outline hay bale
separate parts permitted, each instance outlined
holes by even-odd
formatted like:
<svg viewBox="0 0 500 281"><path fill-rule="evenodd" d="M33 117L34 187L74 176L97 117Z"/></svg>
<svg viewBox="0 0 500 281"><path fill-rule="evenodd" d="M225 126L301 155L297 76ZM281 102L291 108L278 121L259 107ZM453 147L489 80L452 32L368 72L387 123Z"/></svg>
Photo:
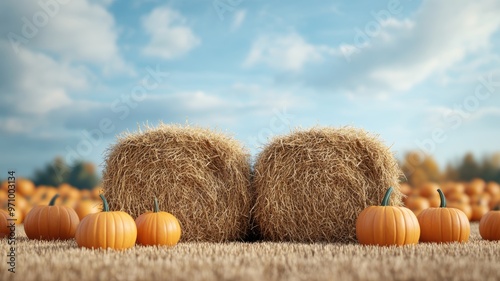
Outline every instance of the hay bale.
<svg viewBox="0 0 500 281"><path fill-rule="evenodd" d="M244 239L249 229L250 213L252 198L250 191L250 167L249 154L237 141L221 133L195 127L162 124L156 128L146 127L145 131L130 133L120 136L117 143L109 149L107 153L103 178L104 193L112 210L121 210L130 213L134 218L147 211L152 211L153 195L158 198L160 209L171 213L178 218L182 228L182 241L205 241L218 242Z"/></svg>
<svg viewBox="0 0 500 281"><path fill-rule="evenodd" d="M402 174L395 159L389 149L374 136L362 130L348 127L338 128L318 128L294 132L286 136L278 137L271 141L257 157L254 168L255 172L253 183L257 197L253 211L253 215L259 232L265 240L280 241L313 242L319 241L340 242L355 241L355 222L360 212L369 205L379 205L387 188L393 185L394 189L391 204L401 205L401 193L399 189L399 178Z"/></svg>

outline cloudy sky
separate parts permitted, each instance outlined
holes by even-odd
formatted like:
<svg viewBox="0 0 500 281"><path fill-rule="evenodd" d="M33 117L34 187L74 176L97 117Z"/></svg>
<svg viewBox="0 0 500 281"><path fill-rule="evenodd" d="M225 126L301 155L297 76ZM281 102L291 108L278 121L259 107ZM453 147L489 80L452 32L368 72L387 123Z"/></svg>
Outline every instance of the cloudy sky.
<svg viewBox="0 0 500 281"><path fill-rule="evenodd" d="M201 125L229 132L244 143L255 155L270 136L286 133L292 128L321 125L362 127L377 134L399 155L411 149L432 153L441 164L456 159L469 150L481 156L500 150L500 2L496 0L464 1L358 1L354 4L343 1L239 0L176 0L172 1L140 0L127 1L99 0L5 0L0 2L0 171L15 169L20 175L31 176L34 170L59 155L70 161L80 158L102 164L103 154L119 133L126 130L134 131L142 123L156 124L160 121Z"/></svg>

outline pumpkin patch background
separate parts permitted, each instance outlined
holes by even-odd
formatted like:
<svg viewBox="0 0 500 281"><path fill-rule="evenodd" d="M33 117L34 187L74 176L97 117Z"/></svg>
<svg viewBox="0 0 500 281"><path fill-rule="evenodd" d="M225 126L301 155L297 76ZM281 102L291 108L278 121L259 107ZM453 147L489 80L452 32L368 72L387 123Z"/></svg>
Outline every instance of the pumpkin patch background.
<svg viewBox="0 0 500 281"><path fill-rule="evenodd" d="M7 238L0 238L0 280L478 280L500 280L500 165L500 2L496 0L458 1L403 0L345 1L182 0L39 0L0 1L0 237L8 236L8 171L16 171L16 273L8 272L7 255L11 250ZM143 135L147 128L159 128L165 123L178 127L177 138L171 132ZM407 224L409 234L401 247L364 245L403 243L401 220ZM360 132L351 134L349 127L368 132L377 142L368 144ZM384 192L393 187L388 206L380 206ZM109 212L103 212L102 193L109 199ZM448 238L462 243L431 243L422 241L444 241ZM442 190L447 209L443 210L438 190ZM355 227L362 210L368 210L361 223ZM122 249L91 249L104 245ZM158 212L153 212L155 195L158 200ZM317 133L294 136L293 131ZM420 222L418 235L414 217ZM379 238L372 241L374 228ZM357 241L356 233L367 240Z"/></svg>

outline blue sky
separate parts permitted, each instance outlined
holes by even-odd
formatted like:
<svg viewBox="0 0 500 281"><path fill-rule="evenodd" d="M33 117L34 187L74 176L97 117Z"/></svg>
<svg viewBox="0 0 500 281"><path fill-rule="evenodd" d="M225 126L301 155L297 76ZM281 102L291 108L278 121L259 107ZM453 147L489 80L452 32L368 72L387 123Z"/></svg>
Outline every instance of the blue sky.
<svg viewBox="0 0 500 281"><path fill-rule="evenodd" d="M500 2L493 0L469 1L358 1L349 4L344 1L212 0L159 1L153 0L116 1L108 0L63 0L19 1L0 1L0 170L15 169L20 175L31 176L34 170L59 155L69 160L82 159L102 164L105 151L122 131L135 131L141 123L189 123L226 131L241 140L254 155L270 136L287 133L292 128L319 125L337 126L352 125L376 133L399 157L412 148L433 154L441 165L456 159L468 151L484 156L499 151L500 129Z"/></svg>

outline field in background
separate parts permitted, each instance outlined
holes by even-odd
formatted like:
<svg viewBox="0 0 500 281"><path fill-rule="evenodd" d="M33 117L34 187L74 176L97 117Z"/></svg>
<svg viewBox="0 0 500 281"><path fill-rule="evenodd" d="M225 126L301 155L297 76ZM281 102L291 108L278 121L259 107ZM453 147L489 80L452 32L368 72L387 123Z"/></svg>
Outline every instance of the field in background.
<svg viewBox="0 0 500 281"><path fill-rule="evenodd" d="M471 229L471 240L466 244L419 244L415 246L389 247L362 246L358 244L339 244L317 243L312 244L294 243L181 243L172 248L163 248L138 246L126 251L112 251L79 249L74 240L64 241L31 241L26 238L22 226L18 226L17 255L16 274L9 273L5 262L0 263L0 280L194 280L441 280L500 280L500 242L483 241L478 234L478 223L473 223ZM9 246L3 240L0 247L2 257L7 251Z"/></svg>

